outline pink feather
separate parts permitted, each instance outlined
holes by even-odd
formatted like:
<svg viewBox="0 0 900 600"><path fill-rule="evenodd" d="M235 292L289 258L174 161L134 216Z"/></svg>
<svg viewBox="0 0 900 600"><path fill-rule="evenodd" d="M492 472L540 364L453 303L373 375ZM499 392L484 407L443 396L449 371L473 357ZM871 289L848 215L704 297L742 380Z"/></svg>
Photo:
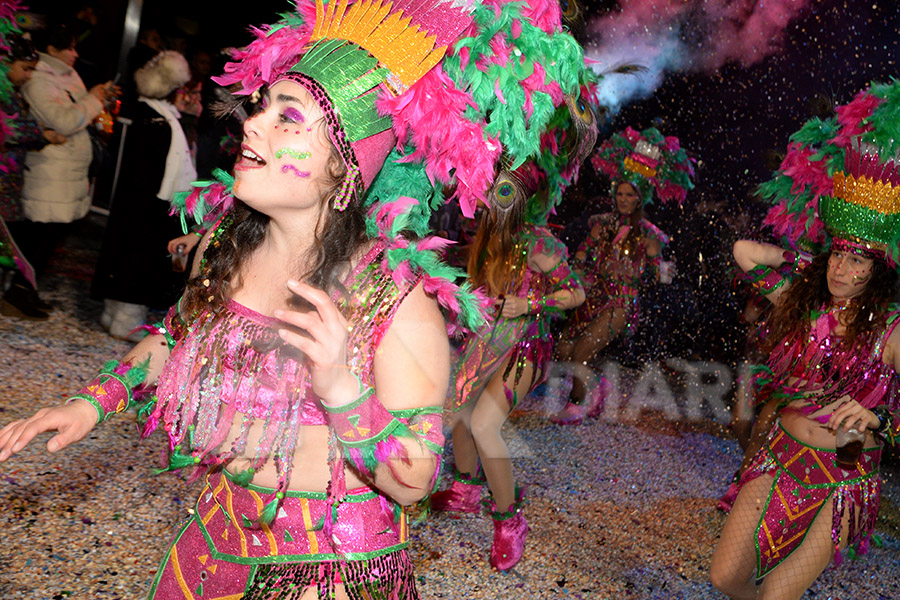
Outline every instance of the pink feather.
<svg viewBox="0 0 900 600"><path fill-rule="evenodd" d="M431 235L421 240L415 246L420 250L441 250L456 243L455 241L444 238L435 235Z"/></svg>
<svg viewBox="0 0 900 600"><path fill-rule="evenodd" d="M807 185L814 193L814 201L818 202L818 197L823 194L828 195L833 191L832 179L823 160L809 160L817 152L796 142L791 143L779 169L784 175L792 178L793 182L791 192L795 194L801 193Z"/></svg>
<svg viewBox="0 0 900 600"><path fill-rule="evenodd" d="M393 116L395 134L401 144L410 143L415 147L414 152L404 157L403 162L424 161L429 178L445 184L457 183L456 196L465 215L471 217L479 199L483 199L494 182L494 166L503 148L498 140L485 135L483 123L474 123L463 116L465 109L476 105L470 95L458 89L445 73L439 69L434 69L412 86L401 98L383 98L378 101L379 113Z"/></svg>
<svg viewBox="0 0 900 600"><path fill-rule="evenodd" d="M522 12L523 16L525 17L537 27L548 34L552 34L562 30L561 21L561 12L558 0L527 0L523 3Z"/></svg>
<svg viewBox="0 0 900 600"><path fill-rule="evenodd" d="M499 79L495 81L495 94L497 98L501 103L505 105L506 101L499 84Z"/></svg>
<svg viewBox="0 0 900 600"><path fill-rule="evenodd" d="M403 282L410 281L414 278L414 274L408 261L404 260L397 265L391 274L393 280L399 287L403 285Z"/></svg>
<svg viewBox="0 0 900 600"><path fill-rule="evenodd" d="M882 100L870 94L866 89L857 94L853 100L845 105L836 107L835 111L840 128L838 133L830 142L841 148L846 148L850 147L852 139L872 129L872 126L865 122Z"/></svg>
<svg viewBox="0 0 900 600"><path fill-rule="evenodd" d="M298 28L283 27L273 32L273 26L267 26L265 30L252 26L251 31L257 38L244 48L232 52L232 62L225 64L225 74L211 78L217 83L226 87L237 83L242 84L238 94L250 94L266 83L271 84L278 77L289 69L303 52L309 40L315 20L315 6L311 3L304 3L296 7L297 11L304 19L304 24Z"/></svg>

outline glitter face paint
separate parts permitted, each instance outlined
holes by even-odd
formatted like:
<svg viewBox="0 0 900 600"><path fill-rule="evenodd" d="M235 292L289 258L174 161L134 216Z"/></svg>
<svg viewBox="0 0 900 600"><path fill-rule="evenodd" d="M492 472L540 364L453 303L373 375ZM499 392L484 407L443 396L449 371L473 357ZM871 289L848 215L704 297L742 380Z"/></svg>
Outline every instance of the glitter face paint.
<svg viewBox="0 0 900 600"><path fill-rule="evenodd" d="M827 282L830 293L837 299L855 297L862 293L871 278L874 260L850 252L832 251L828 261Z"/></svg>
<svg viewBox="0 0 900 600"><path fill-rule="evenodd" d="M293 121L297 123L304 123L305 119L301 112L294 108L289 107L284 110L283 113L284 118Z"/></svg>
<svg viewBox="0 0 900 600"><path fill-rule="evenodd" d="M256 210L272 216L272 211L286 208L319 207L321 196L326 188L330 143L325 136L317 134L315 124L321 117L322 111L307 89L298 83L284 80L270 87L264 94L258 111L244 122L244 137L242 157L235 166L235 175L241 179L241 199ZM312 132L306 132L306 128L312 124Z"/></svg>
<svg viewBox="0 0 900 600"><path fill-rule="evenodd" d="M285 148L277 150L275 154L276 158L280 158L286 154L291 157L298 160L302 160L307 159L311 157L311 152L299 152L289 148Z"/></svg>
<svg viewBox="0 0 900 600"><path fill-rule="evenodd" d="M282 173L293 172L297 177L306 178L310 177L311 172L307 171L301 171L293 165L284 165L280 168Z"/></svg>
<svg viewBox="0 0 900 600"><path fill-rule="evenodd" d="M282 156L287 155L294 159L301 160L307 159L311 157L311 152L299 152L289 148L276 150L275 156L280 159ZM281 173L293 172L297 177L306 178L310 177L311 172L307 171L302 171L293 165L288 164L281 167Z"/></svg>

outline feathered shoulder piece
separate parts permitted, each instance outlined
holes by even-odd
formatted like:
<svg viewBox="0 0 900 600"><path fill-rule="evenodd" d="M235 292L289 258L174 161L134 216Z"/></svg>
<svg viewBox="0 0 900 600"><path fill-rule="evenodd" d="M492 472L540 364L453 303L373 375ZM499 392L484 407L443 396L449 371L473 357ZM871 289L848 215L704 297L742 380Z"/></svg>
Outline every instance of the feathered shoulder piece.
<svg viewBox="0 0 900 600"><path fill-rule="evenodd" d="M694 187L694 161L681 146L677 137L665 136L655 128L649 128L639 132L630 126L604 141L591 158L595 170L608 177L614 184L626 182L632 184L638 192L644 204L651 202L654 190L660 201L682 203L686 197L688 191Z"/></svg>

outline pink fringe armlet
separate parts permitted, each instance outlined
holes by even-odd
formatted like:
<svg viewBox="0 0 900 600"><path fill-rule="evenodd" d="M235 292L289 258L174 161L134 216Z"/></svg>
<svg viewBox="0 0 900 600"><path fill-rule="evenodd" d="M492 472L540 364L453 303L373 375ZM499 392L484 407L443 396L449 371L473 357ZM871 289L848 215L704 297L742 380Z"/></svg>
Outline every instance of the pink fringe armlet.
<svg viewBox="0 0 900 600"><path fill-rule="evenodd" d="M442 407L430 407L406 410L388 411L378 399L373 388L367 386L357 399L346 405L333 407L323 404L336 437L344 448L346 455L360 471L371 476L378 464L385 463L393 456L407 460L406 450L399 441L401 437L418 439L430 452L438 456L443 452Z"/></svg>
<svg viewBox="0 0 900 600"><path fill-rule="evenodd" d="M111 414L122 412L126 410L134 398L135 389L146 380L148 360L137 365L133 365L113 360L106 363L98 375L81 390L67 400L66 404L79 399L89 402L98 412L98 423L107 420Z"/></svg>

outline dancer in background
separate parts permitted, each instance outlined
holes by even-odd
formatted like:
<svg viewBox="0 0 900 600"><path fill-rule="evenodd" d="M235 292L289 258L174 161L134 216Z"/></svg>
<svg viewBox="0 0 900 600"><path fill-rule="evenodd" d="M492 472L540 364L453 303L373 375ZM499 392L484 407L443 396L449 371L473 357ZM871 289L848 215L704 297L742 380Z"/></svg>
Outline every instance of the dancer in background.
<svg viewBox="0 0 900 600"><path fill-rule="evenodd" d="M484 288L494 300L496 314L493 322L467 338L460 351L452 399L453 423L454 480L450 489L435 494L431 505L436 510L475 512L479 511L482 485L486 482L490 490L490 514L494 522L494 539L489 562L500 571L512 568L522 556L528 525L522 512L523 490L516 487L508 448L502 436L502 427L509 414L530 391L544 380L553 345L549 322L554 314L574 308L584 301L584 292L578 278L568 267L566 247L545 228L522 222L522 215L503 215L496 212L483 212L474 243L469 250L468 271L473 285Z"/></svg>
<svg viewBox="0 0 900 600"><path fill-rule="evenodd" d="M549 419L558 424L580 424L584 418L593 418L601 412L608 384L603 378L594 383L588 366L595 356L621 334L632 334L638 322L640 289L647 281L656 282L659 276L660 255L668 237L644 217L643 208L652 201L654 190L659 200L682 202L692 187L693 165L677 138L664 136L653 127L639 133L630 127L604 141L592 159L595 168L611 179L614 211L590 217L590 233L578 248L573 265L583 277L587 299L573 315L561 335L557 350L557 359L575 366L570 397L565 407Z"/></svg>
<svg viewBox="0 0 900 600"><path fill-rule="evenodd" d="M492 205L501 207L482 214L476 236L468 252L468 274L473 285L483 287L494 300L494 321L466 338L460 350L451 396L454 479L449 489L434 494L431 507L440 511L479 512L483 484L487 485L491 494L488 504L495 531L490 551L490 564L500 571L511 569L523 556L528 527L522 508L524 499L522 489L516 487L510 455L500 430L512 409L545 377L553 343L549 325L550 317L579 305L585 299L581 283L568 266L566 248L545 228L548 213L560 202L565 188L575 180L581 163L589 154L596 139L596 111L582 99L588 97L592 76L576 53L568 54L575 41L561 30L557 3L530 2L522 11L550 16L540 28L525 20L516 44L525 60L534 60L534 67L558 64L567 56L567 67L579 75L584 94L577 93L552 106L554 128L540 140L541 154L516 169L506 168L493 187ZM498 83L501 98L526 98L533 81L501 79ZM503 49L502 41L511 33L501 29L485 60L489 65L499 59L490 54ZM552 97L553 82L533 92L534 99ZM501 3L502 9L513 11L512 4ZM516 163L510 156L502 162L508 165Z"/></svg>
<svg viewBox="0 0 900 600"><path fill-rule="evenodd" d="M900 136L896 120L898 83L873 86L837 112L844 119L832 118L834 127L807 127L794 137L789 154L796 187L781 179L772 198L779 202L767 218L788 240L818 244L821 249L806 267L797 253L746 239L735 244L734 253L739 266L750 274L774 306L765 343L769 358L757 377L759 402L776 402L779 416L763 446L741 477L739 491L712 560L710 576L714 585L733 598L800 598L833 558L839 565L842 549L850 545L853 553L866 553L875 523L881 484L879 468L884 441L894 443L900 433L900 403L896 394L896 375L900 367L900 353L898 251L900 236L899 171L891 151L878 144ZM828 156L813 166L809 156ZM774 189L764 185L764 195Z"/></svg>
<svg viewBox="0 0 900 600"><path fill-rule="evenodd" d="M255 30L256 40L236 53L218 82L260 102L243 126L242 154L232 179L226 174L176 201L180 210L209 225L184 296L155 331L68 402L0 430L0 460L7 460L41 431L58 430L47 446L54 452L85 436L98 421L127 408L134 395L156 384L156 395L140 410L148 433L160 424L170 438L169 469L191 467L208 482L186 524L177 534L152 584L150 598L171 598L188 592L205 597L280 598L418 598L410 559L405 506L427 497L436 479L443 445L442 415L449 374L449 348L440 302L458 326L473 329L484 324L483 298L454 282L462 274L440 262L437 252L445 241L426 236L431 209L444 201L443 189L453 188L467 215L492 188L501 154L515 161L539 160L539 142L557 108L536 107L529 121L528 145L508 148L499 139L519 140L493 119L505 113L510 130L525 131L524 111L502 107L491 86L478 86L482 73L479 43L493 35L497 7L439 2L383 10L366 12L367 4L301 2L277 24ZM547 73L562 94L578 95L583 58L580 47L572 43ZM501 7L522 21L523 36L529 26L517 3ZM472 49L464 66L450 47ZM497 68L518 71L518 61Z"/></svg>

